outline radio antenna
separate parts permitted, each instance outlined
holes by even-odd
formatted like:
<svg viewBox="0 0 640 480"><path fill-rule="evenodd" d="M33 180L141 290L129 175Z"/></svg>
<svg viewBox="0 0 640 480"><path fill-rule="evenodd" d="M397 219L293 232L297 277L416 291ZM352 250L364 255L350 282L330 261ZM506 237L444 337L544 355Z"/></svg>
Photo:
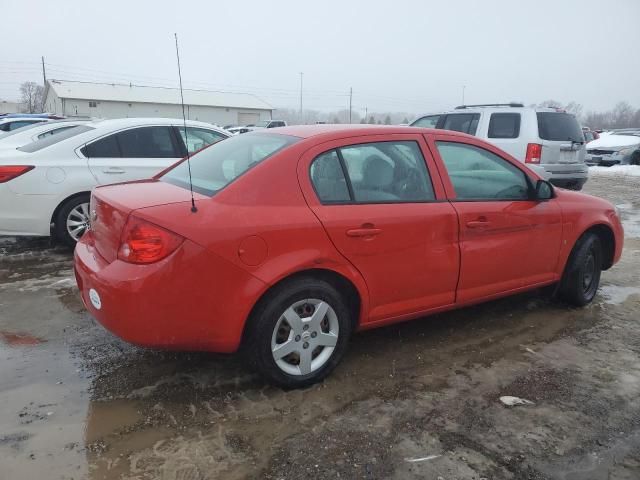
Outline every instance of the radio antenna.
<svg viewBox="0 0 640 480"><path fill-rule="evenodd" d="M194 198L192 178L190 162L190 156L188 144L188 135L186 122L185 107L184 101L180 62L177 33L174 33L176 50L177 62L178 69L180 90L182 111L184 130L185 140L185 144L187 155L187 161L189 181L190 192L191 198L191 212L196 213L197 211Z"/></svg>

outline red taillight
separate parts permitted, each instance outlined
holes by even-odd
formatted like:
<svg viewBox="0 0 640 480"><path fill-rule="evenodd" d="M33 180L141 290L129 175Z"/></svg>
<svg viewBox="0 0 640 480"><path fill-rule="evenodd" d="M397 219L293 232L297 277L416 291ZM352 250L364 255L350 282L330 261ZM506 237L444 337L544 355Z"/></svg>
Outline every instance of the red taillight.
<svg viewBox="0 0 640 480"><path fill-rule="evenodd" d="M527 146L525 161L525 163L535 164L539 164L540 162L542 151L542 144L529 143Z"/></svg>
<svg viewBox="0 0 640 480"><path fill-rule="evenodd" d="M184 240L184 238L170 231L138 218L134 216L130 216L123 230L117 258L128 263L145 264L156 262L168 256L180 246Z"/></svg>
<svg viewBox="0 0 640 480"><path fill-rule="evenodd" d="M9 165L4 166L0 166L0 183L4 183L9 181L21 175L22 175L35 168L34 166L25 166Z"/></svg>

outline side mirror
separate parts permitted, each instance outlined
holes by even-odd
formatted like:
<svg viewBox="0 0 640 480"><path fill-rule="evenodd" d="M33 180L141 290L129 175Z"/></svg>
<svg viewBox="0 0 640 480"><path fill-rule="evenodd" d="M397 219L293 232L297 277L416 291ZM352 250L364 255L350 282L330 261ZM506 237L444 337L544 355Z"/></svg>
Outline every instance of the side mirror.
<svg viewBox="0 0 640 480"><path fill-rule="evenodd" d="M554 197L554 192L553 187L549 181L543 180L538 180L535 187L535 199L539 201L549 200Z"/></svg>

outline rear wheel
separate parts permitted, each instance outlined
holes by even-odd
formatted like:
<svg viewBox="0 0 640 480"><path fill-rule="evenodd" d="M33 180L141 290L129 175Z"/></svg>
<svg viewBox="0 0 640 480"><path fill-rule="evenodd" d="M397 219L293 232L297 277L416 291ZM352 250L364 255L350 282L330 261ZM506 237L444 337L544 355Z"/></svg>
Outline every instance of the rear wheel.
<svg viewBox="0 0 640 480"><path fill-rule="evenodd" d="M90 218L89 206L90 198L90 194L82 194L68 200L62 205L57 214L55 220L55 236L60 240L71 247L74 247L77 242L88 229Z"/></svg>
<svg viewBox="0 0 640 480"><path fill-rule="evenodd" d="M286 388L294 388L308 386L325 378L337 365L345 352L352 329L352 321L351 314L343 298L332 285L324 281L311 278L301 278L279 285L257 308L249 321L244 351L251 365L271 382Z"/></svg>
<svg viewBox="0 0 640 480"><path fill-rule="evenodd" d="M640 152L635 152L632 157L630 162L632 166L633 165L640 165Z"/></svg>
<svg viewBox="0 0 640 480"><path fill-rule="evenodd" d="M559 289L559 297L568 302L577 306L583 306L591 302L595 296L598 288L601 274L603 253L601 243L599 237L593 233L586 233L577 241L568 260Z"/></svg>

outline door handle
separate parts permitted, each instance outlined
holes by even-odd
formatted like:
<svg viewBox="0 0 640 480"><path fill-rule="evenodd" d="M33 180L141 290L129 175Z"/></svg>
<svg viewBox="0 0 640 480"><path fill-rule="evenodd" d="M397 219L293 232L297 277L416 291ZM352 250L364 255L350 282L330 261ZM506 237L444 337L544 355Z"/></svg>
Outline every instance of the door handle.
<svg viewBox="0 0 640 480"><path fill-rule="evenodd" d="M481 228L485 228L491 225L489 221L485 219L481 219L481 220L470 221L466 222L466 227L476 229Z"/></svg>
<svg viewBox="0 0 640 480"><path fill-rule="evenodd" d="M125 173L125 170L120 168L115 167L111 167L113 168L103 169L103 173L108 174L120 174Z"/></svg>
<svg viewBox="0 0 640 480"><path fill-rule="evenodd" d="M378 228L358 228L354 229L346 230L346 235L350 237L367 237L374 236L379 234L383 231Z"/></svg>

